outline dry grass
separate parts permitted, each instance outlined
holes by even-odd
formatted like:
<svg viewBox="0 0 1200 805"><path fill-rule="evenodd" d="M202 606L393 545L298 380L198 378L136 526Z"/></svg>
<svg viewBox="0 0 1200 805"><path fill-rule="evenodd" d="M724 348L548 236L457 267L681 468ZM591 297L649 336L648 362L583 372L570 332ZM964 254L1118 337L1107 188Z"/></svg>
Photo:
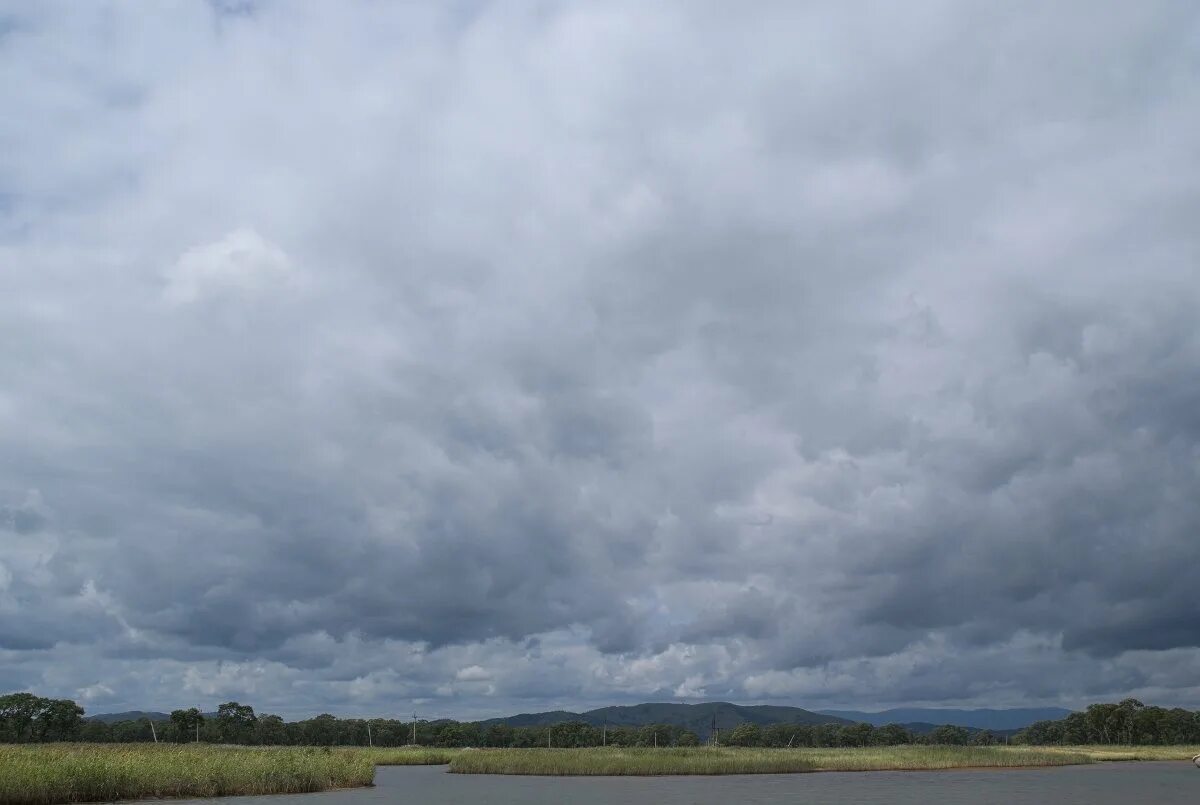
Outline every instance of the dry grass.
<svg viewBox="0 0 1200 805"><path fill-rule="evenodd" d="M376 766L401 765L441 765L448 764L464 750L458 749L444 749L424 747L405 747L383 748L385 747L343 749L337 750L365 754Z"/></svg>
<svg viewBox="0 0 1200 805"><path fill-rule="evenodd" d="M775 750L688 748L585 748L581 749L491 749L462 754L451 762L450 772L537 775L626 775L641 776L683 774L783 773L813 771L811 764L797 753Z"/></svg>
<svg viewBox="0 0 1200 805"><path fill-rule="evenodd" d="M1091 759L1086 754L1064 750L1048 750L1042 747L997 746L973 747L934 745L904 745L855 749L840 748L795 750L808 754L820 771L909 770L935 770L961 768L1010 768L1070 765L1091 763Z"/></svg>
<svg viewBox="0 0 1200 805"><path fill-rule="evenodd" d="M47 805L127 799L299 793L371 785L375 765L425 765L449 763L451 772L540 775L698 775L883 770L919 770L1048 766L1110 761L1187 760L1200 753L1200 746L1155 746L985 747L907 746L817 749L667 748L509 749L464 750L417 747L377 748L238 747L202 745L104 744L49 744L41 745L0 745L0 805Z"/></svg>
<svg viewBox="0 0 1200 805"><path fill-rule="evenodd" d="M676 748L664 749L551 749L483 750L460 754L451 763L450 772L540 775L691 775L883 770L922 770L966 768L1050 766L1090 763L1092 759L1086 754L1030 747L893 746L868 748L808 749Z"/></svg>
<svg viewBox="0 0 1200 805"><path fill-rule="evenodd" d="M141 798L208 797L230 795L299 793L371 785L375 766L368 754L293 747L233 747L186 744L44 744L0 746L0 802L4 805L49 805L53 803L94 802Z"/></svg>
<svg viewBox="0 0 1200 805"><path fill-rule="evenodd" d="M1161 761L1190 760L1200 753L1200 745L1152 746L1079 745L1062 747L1061 751L1066 751L1086 754L1095 761L1109 762L1118 761ZM1044 747L1056 751L1060 751L1058 747Z"/></svg>

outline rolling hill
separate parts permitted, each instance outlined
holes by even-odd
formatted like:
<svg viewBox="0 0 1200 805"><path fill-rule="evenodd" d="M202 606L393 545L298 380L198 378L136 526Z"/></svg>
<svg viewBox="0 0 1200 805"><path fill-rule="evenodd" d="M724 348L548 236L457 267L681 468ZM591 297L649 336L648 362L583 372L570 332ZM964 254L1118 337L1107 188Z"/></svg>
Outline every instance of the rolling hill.
<svg viewBox="0 0 1200 805"><path fill-rule="evenodd" d="M651 724L670 724L690 729L703 739L708 737L714 716L719 729L727 730L745 722L764 726L775 724L846 724L864 722L879 726L896 723L918 734L928 733L938 725L948 724L962 726L972 730L989 730L998 735L1010 734L1036 721L1062 718L1071 711L1060 708L971 709L927 708L899 708L877 712L838 710L809 711L798 707L762 705L743 706L726 702L706 702L694 704L666 703L649 703L627 706L609 706L581 712L558 710L535 713L525 713L480 721L482 725L504 724L515 727L544 726L578 720L593 725L639 727ZM127 711L90 715L86 719L110 723L147 718L164 722L170 716L156 711ZM215 713L204 713L206 718L215 718Z"/></svg>
<svg viewBox="0 0 1200 805"><path fill-rule="evenodd" d="M726 730L746 722L764 725L781 723L800 724L847 724L851 721L832 715L817 713L794 707L761 705L744 706L723 702L697 704L651 703L628 706L610 706L579 713L559 710L541 713L528 713L482 721L482 725L503 724L511 726L540 726L571 721L580 721L596 726L602 725L639 727L649 724L669 724L684 727L695 732L702 738L707 737L714 718L719 729Z"/></svg>

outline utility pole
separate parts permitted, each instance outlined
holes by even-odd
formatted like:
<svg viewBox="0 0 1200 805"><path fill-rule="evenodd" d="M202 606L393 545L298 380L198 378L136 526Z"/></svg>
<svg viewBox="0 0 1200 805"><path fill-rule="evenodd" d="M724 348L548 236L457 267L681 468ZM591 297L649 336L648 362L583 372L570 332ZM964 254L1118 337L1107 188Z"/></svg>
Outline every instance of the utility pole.
<svg viewBox="0 0 1200 805"><path fill-rule="evenodd" d="M413 716L412 731L411 743L416 746L416 736L417 718L417 714L414 710Z"/></svg>
<svg viewBox="0 0 1200 805"><path fill-rule="evenodd" d="M712 746L719 746L719 730L717 723L715 711L712 716L710 728L711 735L710 740Z"/></svg>
<svg viewBox="0 0 1200 805"><path fill-rule="evenodd" d="M607 717L605 717L602 730L602 747L606 746Z"/></svg>
<svg viewBox="0 0 1200 805"><path fill-rule="evenodd" d="M552 728L548 727L547 732L547 749L551 748L551 729Z"/></svg>
<svg viewBox="0 0 1200 805"><path fill-rule="evenodd" d="M369 747L373 747L373 741L370 723L370 719L366 719L366 724L368 735Z"/></svg>
<svg viewBox="0 0 1200 805"><path fill-rule="evenodd" d="M156 732L153 720L149 718L146 718L150 726L154 743L158 743Z"/></svg>

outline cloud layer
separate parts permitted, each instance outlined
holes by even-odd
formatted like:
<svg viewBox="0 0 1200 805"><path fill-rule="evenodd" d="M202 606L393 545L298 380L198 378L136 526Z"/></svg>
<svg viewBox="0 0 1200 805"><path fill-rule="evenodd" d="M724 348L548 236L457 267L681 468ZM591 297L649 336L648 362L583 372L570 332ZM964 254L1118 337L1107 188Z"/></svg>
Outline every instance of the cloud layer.
<svg viewBox="0 0 1200 805"><path fill-rule="evenodd" d="M0 14L0 362L0 687L79 697L90 711L242 700L285 714L427 711L460 716L671 697L870 707L903 703L1072 704L1133 693L1164 704L1200 704L1200 609L1193 582L1200 563L1200 236L1200 15L1188 3L910 4L473 4L179 3L141 7L45 3Z"/></svg>

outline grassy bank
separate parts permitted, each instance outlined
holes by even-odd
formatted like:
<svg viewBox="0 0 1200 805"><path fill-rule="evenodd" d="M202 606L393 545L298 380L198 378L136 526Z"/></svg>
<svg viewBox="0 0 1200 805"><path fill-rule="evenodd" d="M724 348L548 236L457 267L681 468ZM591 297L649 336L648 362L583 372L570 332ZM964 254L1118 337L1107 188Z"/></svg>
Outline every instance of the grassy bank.
<svg viewBox="0 0 1200 805"><path fill-rule="evenodd" d="M403 765L441 765L448 764L464 750L458 749L444 749L424 747L404 747L386 748L379 747L375 748L352 748L337 750L366 755L376 766Z"/></svg>
<svg viewBox="0 0 1200 805"><path fill-rule="evenodd" d="M927 770L955 768L1053 766L1093 762L1087 754L1057 749L1002 747L894 746L856 749L749 749L727 748L487 750L461 753L451 763L450 772L539 775L692 775L884 770Z"/></svg>
<svg viewBox="0 0 1200 805"><path fill-rule="evenodd" d="M538 775L697 775L1053 766L1109 761L1187 760L1200 752L1197 746L1135 747L1093 746L1067 747L962 747L918 745L864 748L794 749L690 748L491 749L465 750L415 747L375 748L232 747L205 745L99 744L45 744L41 745L0 745L0 805L45 805L125 799L297 793L370 785L376 765L425 765L449 763L451 772Z"/></svg>
<svg viewBox="0 0 1200 805"><path fill-rule="evenodd" d="M4 805L49 805L53 803L91 802L143 798L196 797L256 794L302 793L372 784L375 763L366 752L345 752L308 748L269 748L198 745L96 744L0 745L0 802Z"/></svg>
<svg viewBox="0 0 1200 805"><path fill-rule="evenodd" d="M690 775L709 774L778 773L814 771L812 764L797 751L778 750L688 748L587 748L583 749L494 749L465 752L451 762L450 771L456 773L477 773L539 775L625 775L636 776L682 774Z"/></svg>
<svg viewBox="0 0 1200 805"><path fill-rule="evenodd" d="M1072 765L1091 763L1091 758L1085 754L1064 749L1050 750L1040 747L1018 747L1006 746L972 747L929 745L909 745L855 749L810 749L796 750L806 753L820 771L909 770L935 770L961 768L1010 768Z"/></svg>
<svg viewBox="0 0 1200 805"><path fill-rule="evenodd" d="M1086 754L1094 760L1105 762L1128 761L1161 761L1190 760L1200 753L1200 745L1149 746L1086 745L1088 746L1067 746L1063 750Z"/></svg>

